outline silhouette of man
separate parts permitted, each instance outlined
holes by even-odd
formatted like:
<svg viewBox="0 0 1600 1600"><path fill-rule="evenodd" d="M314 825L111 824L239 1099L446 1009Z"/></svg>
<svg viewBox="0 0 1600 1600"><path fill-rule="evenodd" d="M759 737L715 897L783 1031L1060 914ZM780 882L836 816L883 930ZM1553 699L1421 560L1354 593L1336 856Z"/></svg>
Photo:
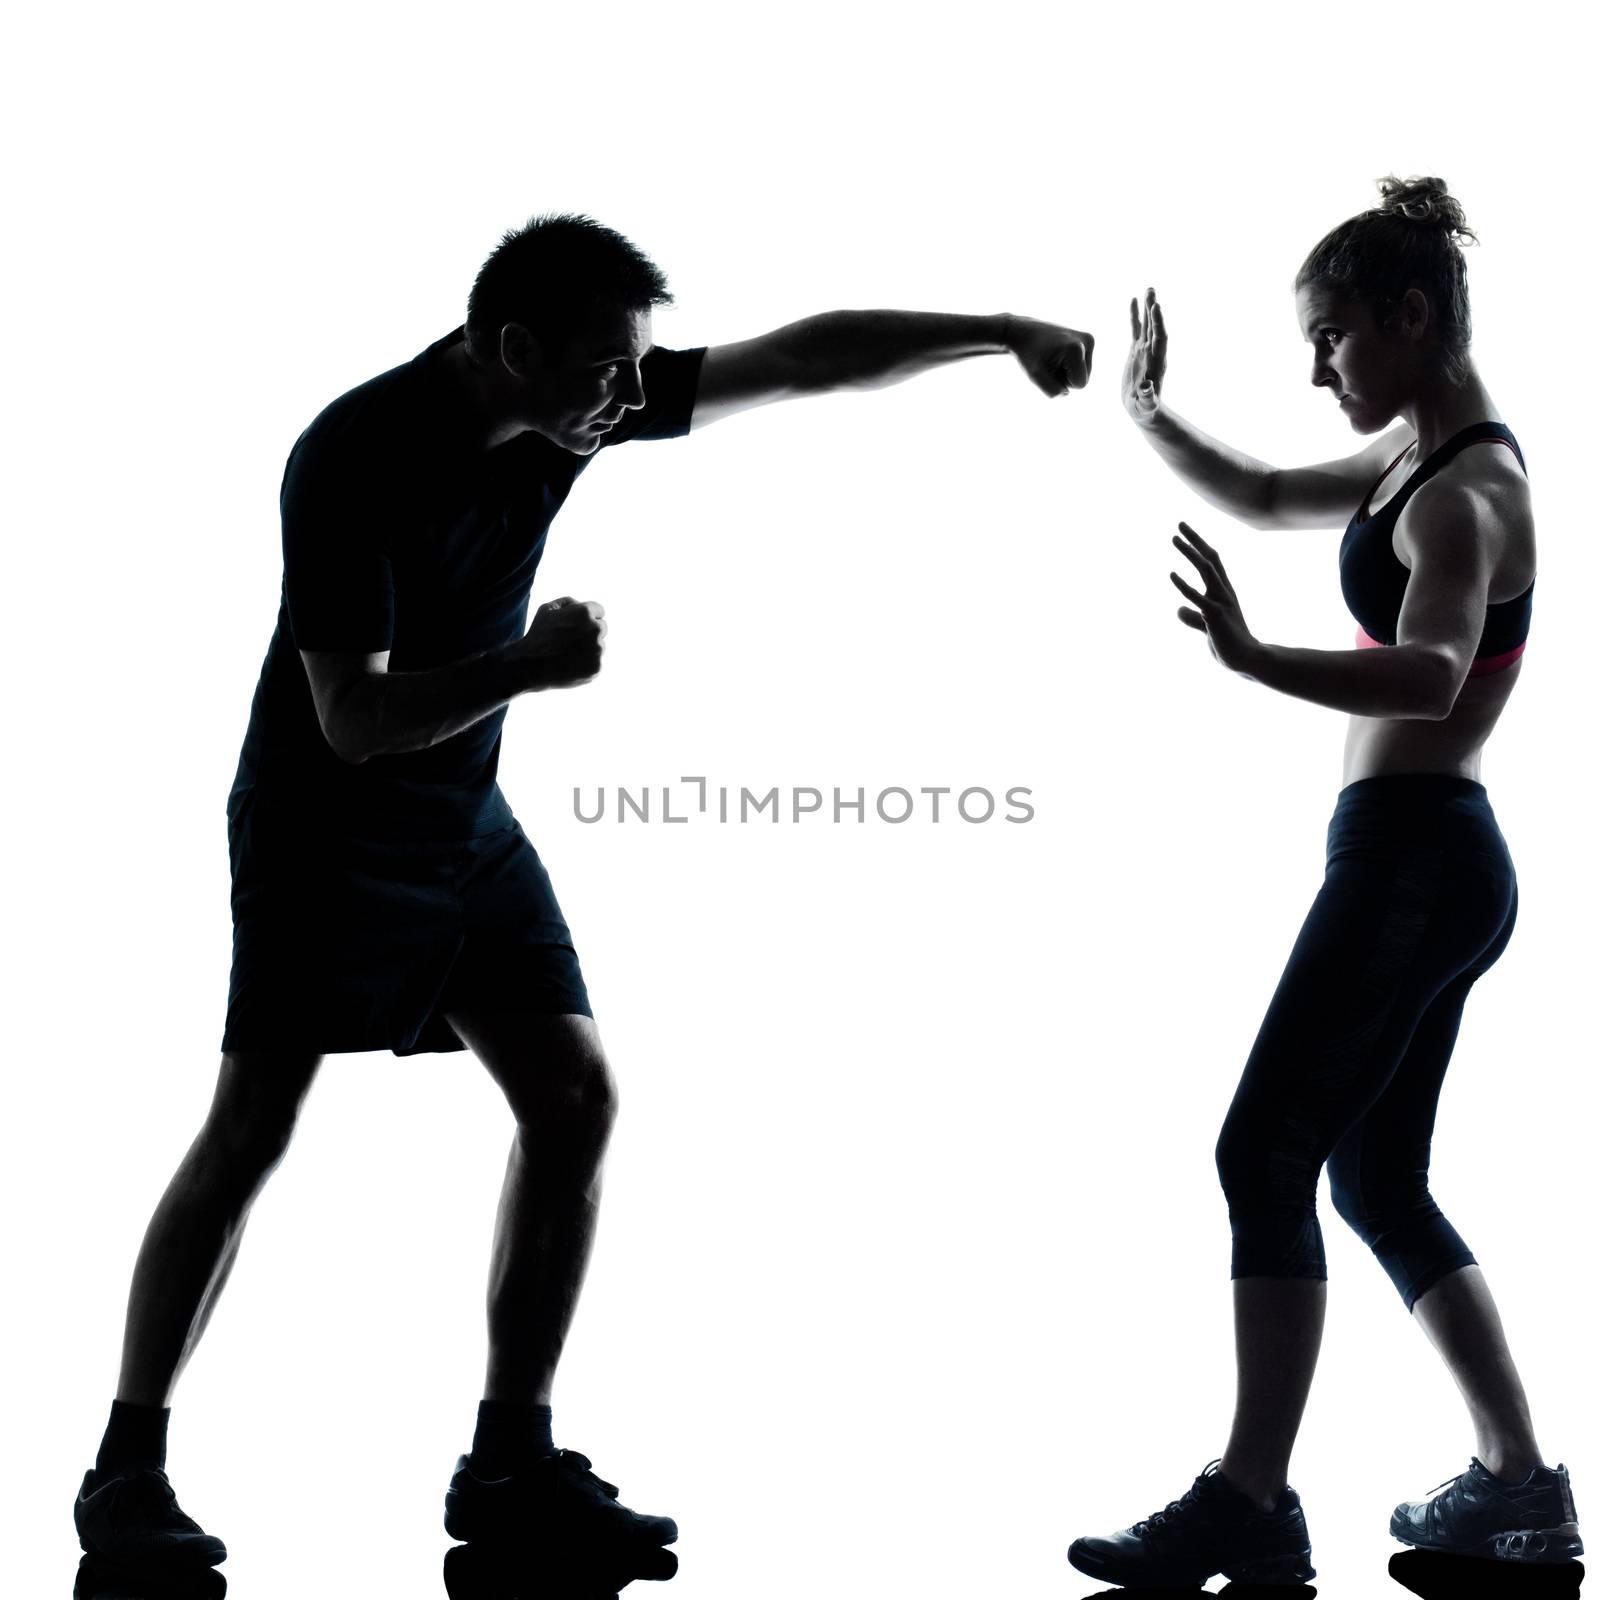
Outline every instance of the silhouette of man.
<svg viewBox="0 0 1600 1600"><path fill-rule="evenodd" d="M606 627L601 606L561 597L527 616L531 586L552 519L597 451L629 440L675 438L748 407L834 389L882 386L959 358L1009 351L1047 395L1087 383L1094 343L1088 335L1026 318L875 311L825 313L737 344L682 351L652 345L651 308L671 300L662 272L622 236L584 217L550 216L507 235L476 277L464 326L329 404L299 438L287 461L281 495L284 572L280 613L261 673L228 806L234 947L220 1074L209 1114L152 1217L133 1273L117 1401L75 1509L84 1550L107 1563L211 1567L226 1550L179 1509L163 1469L169 1400L233 1266L251 1204L284 1154L312 1079L329 1052L472 1050L503 1090L516 1122L495 1231L488 1297L489 1361L476 1433L447 1494L447 1527L456 1538L488 1540L512 1527L535 1547L542 1529L608 1546L656 1552L677 1535L670 1519L632 1513L578 1454L553 1449L549 1406L554 1375L589 1257L616 1094L568 931L545 871L495 781L506 706L518 696L584 683L598 673Z"/></svg>

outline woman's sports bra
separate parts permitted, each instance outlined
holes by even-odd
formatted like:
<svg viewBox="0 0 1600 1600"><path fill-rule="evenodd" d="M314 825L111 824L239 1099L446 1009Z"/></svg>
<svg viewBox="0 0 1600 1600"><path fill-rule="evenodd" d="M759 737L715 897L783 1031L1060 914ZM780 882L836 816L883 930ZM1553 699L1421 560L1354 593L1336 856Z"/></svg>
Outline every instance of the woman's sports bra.
<svg viewBox="0 0 1600 1600"><path fill-rule="evenodd" d="M1526 474L1522 452L1510 430L1503 423L1481 422L1459 431L1416 467L1396 494L1374 514L1366 515L1373 496L1410 449L1401 452L1367 493L1344 534L1339 555L1341 586L1347 606L1359 624L1357 647L1392 646L1410 572L1394 553L1392 539L1397 521L1413 493L1466 448L1492 442L1510 447ZM1523 654L1530 627L1533 583L1515 599L1488 603L1483 630L1469 675L1477 676L1506 669Z"/></svg>

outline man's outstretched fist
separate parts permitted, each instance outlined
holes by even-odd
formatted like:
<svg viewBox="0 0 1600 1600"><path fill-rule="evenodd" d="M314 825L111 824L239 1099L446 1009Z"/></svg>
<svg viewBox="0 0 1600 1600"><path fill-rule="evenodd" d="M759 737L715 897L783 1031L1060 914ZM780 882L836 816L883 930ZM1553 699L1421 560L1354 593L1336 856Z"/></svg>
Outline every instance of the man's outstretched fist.
<svg viewBox="0 0 1600 1600"><path fill-rule="evenodd" d="M1051 398L1086 386L1091 373L1095 339L1091 334L1021 316L1008 315L1005 320L1007 345L1034 384Z"/></svg>

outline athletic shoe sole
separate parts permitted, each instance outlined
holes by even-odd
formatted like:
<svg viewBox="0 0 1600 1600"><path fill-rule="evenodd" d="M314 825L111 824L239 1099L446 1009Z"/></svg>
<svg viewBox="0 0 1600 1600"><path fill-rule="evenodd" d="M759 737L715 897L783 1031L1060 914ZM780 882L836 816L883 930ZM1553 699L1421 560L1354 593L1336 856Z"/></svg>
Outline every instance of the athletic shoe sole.
<svg viewBox="0 0 1600 1600"><path fill-rule="evenodd" d="M1418 1541L1397 1514L1391 1521L1391 1535L1409 1547L1441 1553L1516 1564L1552 1564L1573 1561L1583 1556L1583 1546L1577 1523L1567 1523L1554 1528L1506 1531L1469 1548Z"/></svg>
<svg viewBox="0 0 1600 1600"><path fill-rule="evenodd" d="M1263 1557L1198 1574L1193 1571L1159 1578L1129 1577L1091 1552L1081 1551L1077 1542L1069 1548L1068 1558L1073 1565L1090 1577L1129 1588L1174 1588L1202 1584L1219 1573L1230 1581L1257 1586L1297 1586L1308 1582L1317 1575L1311 1563L1309 1547L1297 1552Z"/></svg>

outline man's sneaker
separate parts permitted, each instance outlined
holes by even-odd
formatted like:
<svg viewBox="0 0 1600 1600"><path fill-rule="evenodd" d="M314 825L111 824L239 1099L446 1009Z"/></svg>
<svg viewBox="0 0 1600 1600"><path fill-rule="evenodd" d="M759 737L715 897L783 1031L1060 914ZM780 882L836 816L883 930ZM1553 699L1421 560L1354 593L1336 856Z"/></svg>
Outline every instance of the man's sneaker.
<svg viewBox="0 0 1600 1600"><path fill-rule="evenodd" d="M1273 1512L1264 1512L1220 1477L1220 1462L1212 1461L1181 1498L1129 1528L1108 1537L1079 1538L1069 1548L1069 1559L1079 1570L1097 1579L1134 1588L1199 1585L1219 1573L1236 1582L1260 1585L1303 1584L1313 1577L1309 1537L1297 1493L1285 1487Z"/></svg>
<svg viewBox="0 0 1600 1600"><path fill-rule="evenodd" d="M1584 1553L1566 1467L1535 1467L1522 1482L1510 1485L1493 1476L1475 1456L1466 1472L1438 1487L1423 1501L1398 1505L1390 1522L1393 1537L1418 1548L1513 1562L1546 1563L1576 1559Z"/></svg>
<svg viewBox="0 0 1600 1600"><path fill-rule="evenodd" d="M663 1546L675 1542L679 1532L672 1518L637 1514L620 1502L618 1488L596 1477L586 1456L562 1449L500 1480L479 1478L466 1455L460 1458L446 1497L445 1528L452 1538L465 1542L535 1544L594 1550Z"/></svg>
<svg viewBox="0 0 1600 1600"><path fill-rule="evenodd" d="M81 1546L88 1555L112 1566L213 1567L225 1560L227 1552L222 1540L206 1533L180 1507L164 1470L139 1466L115 1472L91 1470L85 1475L73 1512Z"/></svg>

